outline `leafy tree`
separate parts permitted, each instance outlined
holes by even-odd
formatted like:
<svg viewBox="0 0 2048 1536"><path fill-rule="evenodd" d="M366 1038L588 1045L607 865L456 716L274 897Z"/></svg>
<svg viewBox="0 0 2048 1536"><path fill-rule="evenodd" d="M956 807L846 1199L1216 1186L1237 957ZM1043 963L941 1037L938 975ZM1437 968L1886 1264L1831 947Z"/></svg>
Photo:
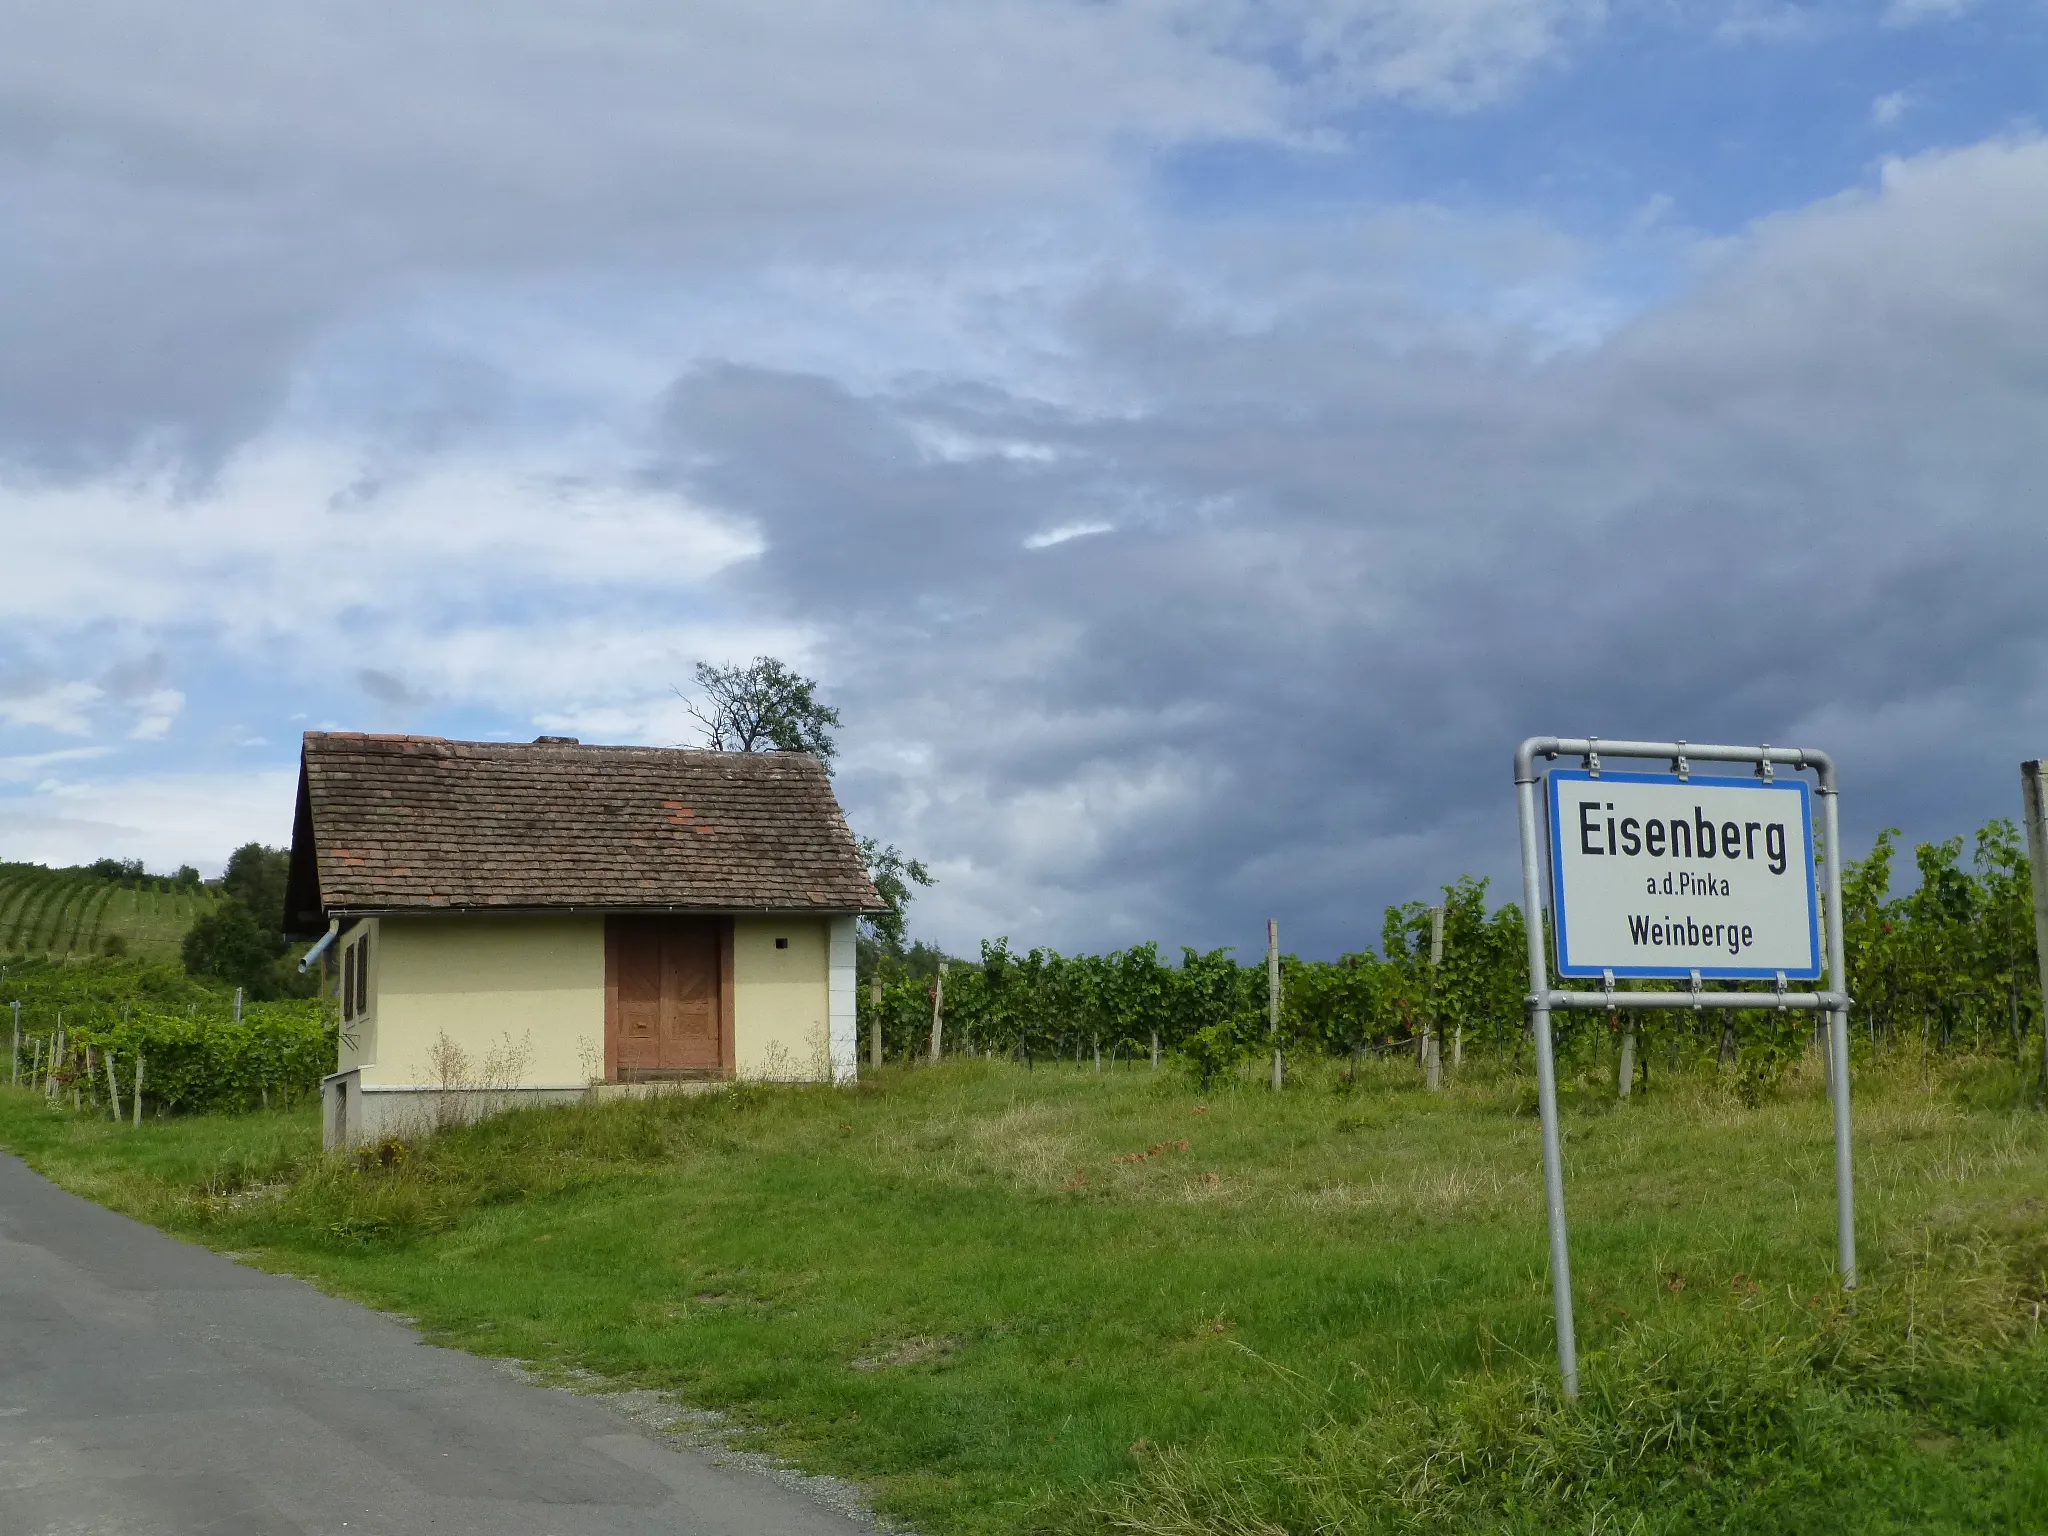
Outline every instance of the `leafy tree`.
<svg viewBox="0 0 2048 1536"><path fill-rule="evenodd" d="M832 733L842 724L838 711L817 698L818 684L773 657L760 656L745 666L697 663L694 676L703 694L703 702L685 701L690 714L705 728L705 745L713 750L742 752L775 751L807 753L830 769L837 747ZM915 886L931 887L934 879L922 863L873 838L861 838L858 846L869 876L887 909L862 917L859 965L864 976L884 957L900 963L906 958L906 910Z"/></svg>
<svg viewBox="0 0 2048 1536"><path fill-rule="evenodd" d="M705 730L705 744L713 750L746 752L777 751L806 753L830 768L837 747L831 732L842 724L837 710L818 701L816 681L802 676L776 658L762 656L745 666L697 663L695 679L703 694L702 702L686 701L686 708Z"/></svg>
<svg viewBox="0 0 2048 1536"><path fill-rule="evenodd" d="M1887 905L1899 828L1888 828L1879 833L1866 859L1844 863L1842 886L1842 911L1849 988L1855 1007L1874 1038L1880 1030L1888 1037L1894 1025L1901 944L1895 934L1895 915Z"/></svg>
<svg viewBox="0 0 2048 1536"><path fill-rule="evenodd" d="M289 862L289 850L251 842L238 848L230 855L220 882L221 890L247 907L265 929L282 933L285 891Z"/></svg>
<svg viewBox="0 0 2048 1536"><path fill-rule="evenodd" d="M250 1001L309 995L318 980L300 976L287 958L288 943L283 935L283 913L289 858L288 851L251 841L233 851L218 884L224 899L188 931L181 952L187 974L210 977L244 989Z"/></svg>
<svg viewBox="0 0 2048 1536"><path fill-rule="evenodd" d="M1480 1034L1496 1051L1517 1037L1524 1015L1524 996L1527 990L1526 935L1519 907L1507 903L1488 915L1486 907L1487 881L1466 876L1443 888L1444 948L1442 963L1433 976L1428 962L1431 925L1427 907L1418 901L1387 909L1382 938L1386 986L1402 1033L1412 1033L1432 1010L1444 1027L1446 1043L1461 1026L1470 1049Z"/></svg>
<svg viewBox="0 0 2048 1536"><path fill-rule="evenodd" d="M1283 1033L1290 1048L1305 1047L1332 1055L1358 1054L1385 1042L1391 986L1399 978L1396 969L1369 952L1342 955L1334 964L1307 963L1292 955L1282 958Z"/></svg>
<svg viewBox="0 0 2048 1536"><path fill-rule="evenodd" d="M1844 868L1843 908L1855 1021L1874 1044L1896 1045L1903 1034L1929 1052L1963 1045L1974 1052L2003 1037L2017 1060L2026 1060L2026 1041L2040 1018L2041 1001L2035 952L2029 863L2017 830L2009 821L1993 820L1976 833L1970 867L1963 866L1961 837L1918 845L1913 851L1920 884L1908 897L1889 895L1898 829L1881 832L1869 856Z"/></svg>
<svg viewBox="0 0 2048 1536"><path fill-rule="evenodd" d="M182 944L182 958L187 974L210 977L244 988L249 999L269 999L282 991L276 962L284 955L286 944L280 933L265 924L241 899L230 896L197 921L188 932Z"/></svg>
<svg viewBox="0 0 2048 1536"><path fill-rule="evenodd" d="M872 883L886 905L884 912L863 915L862 922L868 936L880 951L898 959L903 958L907 920L906 909L913 896L912 885L930 887L935 881L921 861L905 857L894 845L883 845L872 836L859 839L860 853Z"/></svg>
<svg viewBox="0 0 2048 1536"><path fill-rule="evenodd" d="M1994 1016L2002 1011L2015 1060L2023 1060L2028 1008L2023 1000L2040 985L2033 918L2030 865L2017 826L2000 818L1978 830L1973 858L1981 894L1979 927L1980 955L1978 970L1984 992L1979 1005Z"/></svg>

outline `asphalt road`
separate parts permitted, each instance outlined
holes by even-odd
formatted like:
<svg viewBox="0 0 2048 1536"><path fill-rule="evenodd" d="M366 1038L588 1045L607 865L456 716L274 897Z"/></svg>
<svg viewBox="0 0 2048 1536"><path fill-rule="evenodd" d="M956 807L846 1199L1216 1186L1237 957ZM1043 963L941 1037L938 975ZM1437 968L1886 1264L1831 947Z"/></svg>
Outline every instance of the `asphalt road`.
<svg viewBox="0 0 2048 1536"><path fill-rule="evenodd" d="M489 1362L425 1344L400 1322L175 1240L57 1189L14 1158L0 1154L0 1532L7 1536L275 1536L292 1533L590 1536L606 1532L842 1536L863 1527L803 1493L652 1436L605 1401L535 1386Z"/></svg>

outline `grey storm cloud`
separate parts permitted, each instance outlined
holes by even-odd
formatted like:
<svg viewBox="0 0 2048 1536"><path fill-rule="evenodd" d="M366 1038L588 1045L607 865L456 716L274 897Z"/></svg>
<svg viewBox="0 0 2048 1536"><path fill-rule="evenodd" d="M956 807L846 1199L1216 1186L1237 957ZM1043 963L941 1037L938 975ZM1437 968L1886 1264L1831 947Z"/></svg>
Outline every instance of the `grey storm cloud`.
<svg viewBox="0 0 2048 1536"><path fill-rule="evenodd" d="M1646 314L1594 349L1561 357L1377 344L1378 316L1309 308L1258 332L1194 322L1156 293L1101 294L1072 333L1101 372L1132 382L1145 408L1115 415L1064 413L983 390L857 393L823 379L727 367L693 371L672 389L668 416L693 490L760 519L770 546L757 578L764 600L829 619L846 650L853 709L932 746L932 761L849 773L854 793L893 806L919 848L949 852L963 914L1072 942L1242 938L1275 911L1311 949L1358 941L1382 902L1417 896L1466 869L1511 885L1514 851L1508 754L1521 735L1552 732L1826 744L1848 762L1847 835L1860 843L1889 821L1929 836L2011 809L2013 764L2044 746L2048 447L2048 309L2037 277L2048 248L2048 147L1995 145L1898 169L1886 190L1770 227L1678 305ZM1029 535L1065 523L1110 530L1032 550Z"/></svg>

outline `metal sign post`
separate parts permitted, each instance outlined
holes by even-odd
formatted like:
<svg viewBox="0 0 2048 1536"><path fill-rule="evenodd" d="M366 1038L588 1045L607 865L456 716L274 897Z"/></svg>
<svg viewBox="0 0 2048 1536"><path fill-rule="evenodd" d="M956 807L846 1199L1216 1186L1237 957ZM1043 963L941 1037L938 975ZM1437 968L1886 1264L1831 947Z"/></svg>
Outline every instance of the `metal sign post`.
<svg viewBox="0 0 2048 1536"><path fill-rule="evenodd" d="M2024 818L2030 863L2038 966L2044 979L2048 979L2048 787L2044 787L2044 763L2039 760L2030 760L2021 764ZM2037 1089L2037 1099L2048 1099L2048 1020L2044 1020L2041 1079Z"/></svg>
<svg viewBox="0 0 2048 1536"><path fill-rule="evenodd" d="M1828 1073L1835 1137L1839 1267L1845 1290L1856 1285L1845 975L1836 773L1826 753L1802 749L1532 736L1517 749L1515 766L1530 980L1528 1003L1535 1045L1555 1319L1563 1391L1576 1398L1578 1381L1550 1014L1556 1009L1610 1010L1617 1005L1616 976L1689 980L1689 989L1625 993L1631 1009L1805 1009L1822 1013L1829 1029ZM1551 913L1558 979L1599 978L1600 991L1553 988L1545 930L1536 760L1578 755L1584 767L1549 774ZM1824 895L1816 914L1812 879L1814 831L1807 784L1775 777L1778 766L1815 771L1822 821ZM1603 772L1601 756L1668 761L1666 774ZM1755 764L1754 779L1692 776L1697 762ZM1707 979L1773 981L1769 994L1706 988ZM1813 990L1791 990L1794 980L1814 983Z"/></svg>

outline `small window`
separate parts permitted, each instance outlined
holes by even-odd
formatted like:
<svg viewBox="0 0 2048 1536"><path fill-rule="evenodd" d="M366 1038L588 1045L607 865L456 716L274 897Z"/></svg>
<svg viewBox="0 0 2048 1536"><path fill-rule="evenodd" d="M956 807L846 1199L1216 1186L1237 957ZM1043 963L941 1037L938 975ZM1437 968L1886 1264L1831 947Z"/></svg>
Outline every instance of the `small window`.
<svg viewBox="0 0 2048 1536"><path fill-rule="evenodd" d="M789 941L787 937L777 937L775 940L775 947L779 950L786 950L789 946Z"/></svg>
<svg viewBox="0 0 2048 1536"><path fill-rule="evenodd" d="M341 1010L344 1021L352 1020L354 1015L356 947L352 945L344 947L342 954L341 999Z"/></svg>
<svg viewBox="0 0 2048 1536"><path fill-rule="evenodd" d="M357 944L357 985L356 1012L358 1016L368 1012L368 990L367 983L370 955L370 936L366 933Z"/></svg>

